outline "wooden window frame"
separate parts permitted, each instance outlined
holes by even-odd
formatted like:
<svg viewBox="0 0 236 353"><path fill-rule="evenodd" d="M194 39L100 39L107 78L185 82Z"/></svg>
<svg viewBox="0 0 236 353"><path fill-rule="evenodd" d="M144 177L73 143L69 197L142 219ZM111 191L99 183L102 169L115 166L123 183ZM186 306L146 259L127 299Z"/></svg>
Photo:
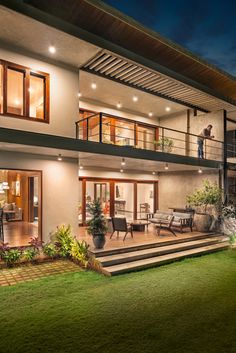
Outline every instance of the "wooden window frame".
<svg viewBox="0 0 236 353"><path fill-rule="evenodd" d="M30 68L0 59L0 64L3 68L3 111L0 115L1 116L9 117L49 124L50 118L50 74L39 71L34 70ZM8 69L20 72L24 74L23 83L23 115L11 113L10 114L7 110L7 71ZM37 118L33 117L30 117L30 93L29 89L30 87L30 76L35 76L44 79L44 119Z"/></svg>

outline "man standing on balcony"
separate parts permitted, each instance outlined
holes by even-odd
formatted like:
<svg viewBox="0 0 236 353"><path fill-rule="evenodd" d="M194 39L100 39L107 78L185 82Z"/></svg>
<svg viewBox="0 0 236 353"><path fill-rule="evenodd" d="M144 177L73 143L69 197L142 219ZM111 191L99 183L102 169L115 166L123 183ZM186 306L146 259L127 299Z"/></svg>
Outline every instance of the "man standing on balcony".
<svg viewBox="0 0 236 353"><path fill-rule="evenodd" d="M212 125L208 125L207 127L203 129L201 133L199 135L197 140L198 148L198 158L204 159L204 140L207 139L213 139L214 137L215 136L211 135L211 131L213 126Z"/></svg>

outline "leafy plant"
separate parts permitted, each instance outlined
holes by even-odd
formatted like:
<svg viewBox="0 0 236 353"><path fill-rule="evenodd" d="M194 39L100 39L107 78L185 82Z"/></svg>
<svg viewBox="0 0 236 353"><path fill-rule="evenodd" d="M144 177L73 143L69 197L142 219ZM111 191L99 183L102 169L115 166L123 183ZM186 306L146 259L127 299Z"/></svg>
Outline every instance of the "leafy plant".
<svg viewBox="0 0 236 353"><path fill-rule="evenodd" d="M57 249L55 245L56 244L50 243L48 243L44 245L43 248L43 253L47 256L51 258L55 258L57 254Z"/></svg>
<svg viewBox="0 0 236 353"><path fill-rule="evenodd" d="M230 244L233 245L236 243L236 233L232 234L230 234L229 237Z"/></svg>
<svg viewBox="0 0 236 353"><path fill-rule="evenodd" d="M29 239L31 239L29 243L31 246L39 252L41 247L42 247L43 241L39 240L39 238L37 237L32 237Z"/></svg>
<svg viewBox="0 0 236 353"><path fill-rule="evenodd" d="M31 262L35 260L39 253L39 252L40 251L33 247L29 247L31 248L26 248L23 252L23 256L26 261L30 261Z"/></svg>
<svg viewBox="0 0 236 353"><path fill-rule="evenodd" d="M18 248L10 248L8 245L8 243L2 243L0 247L0 254L1 258L6 264L9 267L13 266L13 265L19 261L22 255L22 249Z"/></svg>
<svg viewBox="0 0 236 353"><path fill-rule="evenodd" d="M81 242L76 239L74 239L71 250L71 254L72 258L80 263L80 264L86 268L89 262L89 250L88 252L89 246L84 240L82 241Z"/></svg>
<svg viewBox="0 0 236 353"><path fill-rule="evenodd" d="M154 144L158 146L158 148L162 150L164 152L170 152L168 153L172 152L173 146L174 148L174 143L172 139L165 137L161 138L158 139L160 140L154 141Z"/></svg>
<svg viewBox="0 0 236 353"><path fill-rule="evenodd" d="M96 200L90 204L89 205L89 211L92 216L91 220L88 221L88 226L87 230L89 234L94 235L92 236L100 235L102 236L106 234L107 231L106 220L102 212L102 210L101 205L99 200Z"/></svg>
<svg viewBox="0 0 236 353"><path fill-rule="evenodd" d="M57 227L57 228L56 232L51 235L51 238L55 243L56 248L60 256L65 257L69 257L70 255L73 242L73 240L71 232L71 227L69 224L68 226L62 225L61 227Z"/></svg>
<svg viewBox="0 0 236 353"><path fill-rule="evenodd" d="M207 210L208 206L213 206L216 208L220 207L222 196L222 191L216 183L212 183L208 180L207 179L203 181L203 186L196 190L191 194L187 196L187 201L188 205L203 208L205 213Z"/></svg>

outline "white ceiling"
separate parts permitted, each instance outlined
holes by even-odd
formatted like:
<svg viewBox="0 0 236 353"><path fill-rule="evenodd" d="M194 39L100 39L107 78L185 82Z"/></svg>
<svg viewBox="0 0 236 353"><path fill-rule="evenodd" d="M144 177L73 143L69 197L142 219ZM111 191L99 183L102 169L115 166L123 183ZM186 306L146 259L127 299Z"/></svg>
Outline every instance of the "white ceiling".
<svg viewBox="0 0 236 353"><path fill-rule="evenodd" d="M21 14L15 12L4 7L0 6L0 41L3 43L27 50L27 51L56 61L71 65L75 67L78 67L86 63L92 57L102 49L91 44L53 28ZM48 52L49 45L54 45L56 49L56 53L54 56Z"/></svg>
<svg viewBox="0 0 236 353"><path fill-rule="evenodd" d="M81 100L93 102L98 105L103 105L105 104L115 109L118 102L122 104L120 111L126 111L135 114L135 113L139 116L147 116L150 111L153 112L153 118L166 116L177 112L186 111L187 107L167 100L127 86L92 74L84 71L80 71L79 79L80 91L82 95ZM97 85L96 91L91 88L91 83L96 83ZM134 102L132 98L134 95L138 97L138 101ZM167 112L165 107L169 107L171 110Z"/></svg>

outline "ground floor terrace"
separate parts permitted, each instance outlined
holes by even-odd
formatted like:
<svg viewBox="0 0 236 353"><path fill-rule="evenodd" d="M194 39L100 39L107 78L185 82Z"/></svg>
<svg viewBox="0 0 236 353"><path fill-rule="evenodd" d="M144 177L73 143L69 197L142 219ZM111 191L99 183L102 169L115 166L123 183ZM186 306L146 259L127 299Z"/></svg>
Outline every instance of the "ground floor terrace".
<svg viewBox="0 0 236 353"><path fill-rule="evenodd" d="M0 194L2 231L1 238L12 246L27 246L31 237L37 237L45 242L49 241L52 233L62 224L71 225L74 236L85 240L93 247L91 236L87 235L86 225L91 216L88 206L95 200L100 200L103 213L107 220L108 230L106 237L106 249L120 247L186 237L198 235L193 223L192 232L190 225L183 228L177 227L175 236L167 230L162 230L158 236L156 226L152 223L152 219L157 211L170 213L177 212L185 212L188 206L186 197L202 184L205 179L220 185L222 184L222 169L188 164L179 164L171 162L146 160L81 152L66 151L48 148L38 148L27 146L2 143L2 150L0 158ZM133 225L133 237L129 233L123 242L124 233L120 232L118 238L116 233L109 239L112 232L111 221L113 217L126 219L127 223Z"/></svg>

